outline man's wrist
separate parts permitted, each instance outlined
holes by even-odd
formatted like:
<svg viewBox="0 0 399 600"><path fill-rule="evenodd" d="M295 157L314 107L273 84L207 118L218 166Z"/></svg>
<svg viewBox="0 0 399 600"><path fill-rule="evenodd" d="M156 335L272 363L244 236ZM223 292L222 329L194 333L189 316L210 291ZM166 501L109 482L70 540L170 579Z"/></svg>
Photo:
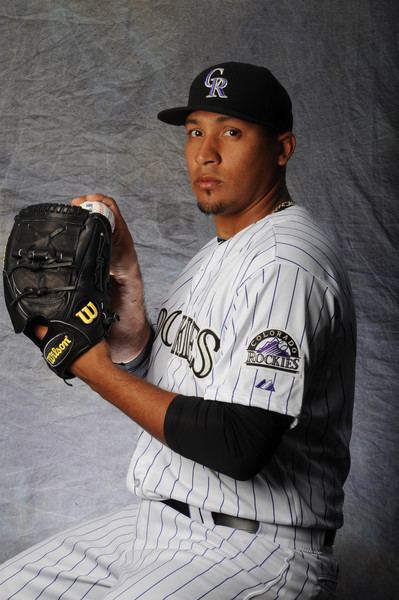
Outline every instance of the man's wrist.
<svg viewBox="0 0 399 600"><path fill-rule="evenodd" d="M137 284L137 280L139 280L141 284L141 273L139 264L135 256L129 263L121 265L113 266L111 274L111 279L118 287L120 293L130 294L133 286Z"/></svg>
<svg viewBox="0 0 399 600"><path fill-rule="evenodd" d="M92 384L101 379L102 375L116 368L111 358L109 348L105 341L101 341L79 356L73 363L69 369L73 375L83 380L92 387Z"/></svg>

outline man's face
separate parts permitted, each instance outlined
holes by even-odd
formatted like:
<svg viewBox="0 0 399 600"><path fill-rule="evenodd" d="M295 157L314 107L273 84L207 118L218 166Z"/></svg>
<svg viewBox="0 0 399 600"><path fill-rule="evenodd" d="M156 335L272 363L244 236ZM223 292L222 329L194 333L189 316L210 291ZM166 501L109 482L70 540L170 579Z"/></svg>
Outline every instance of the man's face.
<svg viewBox="0 0 399 600"><path fill-rule="evenodd" d="M196 111L189 115L186 122L187 139L185 149L185 153L190 181L201 211L207 214L231 216L243 214L262 201L274 185L280 174L278 163L278 141L268 135L264 127L232 117L203 111Z"/></svg>

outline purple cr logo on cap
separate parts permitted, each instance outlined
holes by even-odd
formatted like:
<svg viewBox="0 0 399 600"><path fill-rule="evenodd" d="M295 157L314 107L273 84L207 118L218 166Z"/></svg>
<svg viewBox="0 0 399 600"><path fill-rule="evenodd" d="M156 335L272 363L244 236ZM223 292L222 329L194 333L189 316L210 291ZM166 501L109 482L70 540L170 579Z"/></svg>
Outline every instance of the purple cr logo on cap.
<svg viewBox="0 0 399 600"><path fill-rule="evenodd" d="M207 75L205 79L205 86L211 89L206 98L217 98L215 97L224 98L229 97L225 94L224 89L228 84L228 80L222 77L212 77L213 74L218 71L223 76L224 68L217 67L211 70Z"/></svg>

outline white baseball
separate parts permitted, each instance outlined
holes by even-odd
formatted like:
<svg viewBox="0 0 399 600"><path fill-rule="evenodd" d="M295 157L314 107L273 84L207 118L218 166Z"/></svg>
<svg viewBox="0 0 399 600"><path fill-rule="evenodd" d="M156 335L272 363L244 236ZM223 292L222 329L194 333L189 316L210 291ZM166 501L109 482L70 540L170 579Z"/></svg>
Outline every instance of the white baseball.
<svg viewBox="0 0 399 600"><path fill-rule="evenodd" d="M109 221L111 225L111 230L114 231L115 227L115 219L114 215L112 211L108 206L101 202L95 201L86 201L80 205L80 207L87 210L91 212L96 212L101 214L105 216Z"/></svg>

